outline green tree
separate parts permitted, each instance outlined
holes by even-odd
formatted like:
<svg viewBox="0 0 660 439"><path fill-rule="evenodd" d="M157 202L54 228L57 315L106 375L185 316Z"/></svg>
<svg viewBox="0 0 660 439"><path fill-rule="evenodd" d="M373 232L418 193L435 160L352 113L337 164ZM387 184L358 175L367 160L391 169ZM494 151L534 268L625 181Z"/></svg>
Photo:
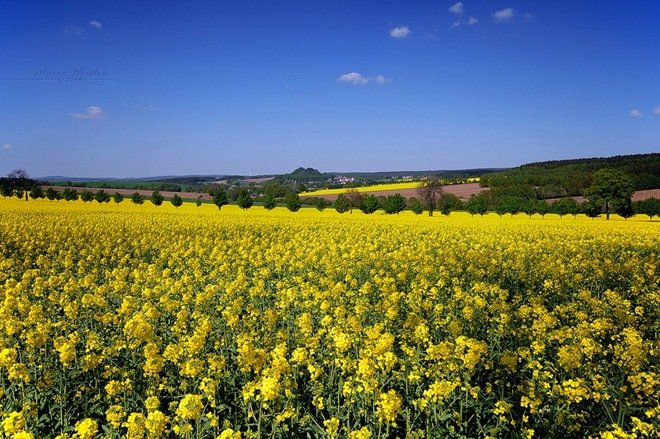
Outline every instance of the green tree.
<svg viewBox="0 0 660 439"><path fill-rule="evenodd" d="M337 196L337 197L334 203L335 210L339 213L341 214L348 211L350 208L350 204L345 194L341 193Z"/></svg>
<svg viewBox="0 0 660 439"><path fill-rule="evenodd" d="M227 193L224 187L219 187L212 193L211 194L214 203L220 210L223 206L228 204L228 200Z"/></svg>
<svg viewBox="0 0 660 439"><path fill-rule="evenodd" d="M536 210L539 215L540 215L543 219L548 212L550 207L548 204L545 200L537 200L536 203ZM579 211L579 205L578 207L578 213Z"/></svg>
<svg viewBox="0 0 660 439"><path fill-rule="evenodd" d="M442 185L438 178L434 176L431 176L421 181L417 187L417 193L419 197L428 210L430 216L432 216L438 198L442 195L443 191Z"/></svg>
<svg viewBox="0 0 660 439"><path fill-rule="evenodd" d="M561 218L565 215L571 214L576 216L579 211L579 205L575 199L571 198L563 198L552 204L551 208L552 212L558 214Z"/></svg>
<svg viewBox="0 0 660 439"><path fill-rule="evenodd" d="M633 209L632 202L629 198L627 203L622 203L616 206L616 213L620 216L626 220L634 215L634 211Z"/></svg>
<svg viewBox="0 0 660 439"><path fill-rule="evenodd" d="M375 196L370 194L366 194L363 198L362 196L361 208L362 212L366 214L371 214L378 210L379 205L378 200Z"/></svg>
<svg viewBox="0 0 660 439"><path fill-rule="evenodd" d="M331 204L325 199L323 198L318 198L315 203L315 206L317 210L321 212Z"/></svg>
<svg viewBox="0 0 660 439"><path fill-rule="evenodd" d="M353 188L349 188L345 195L349 205L349 213L353 214L352 213L353 208L356 208L360 206L362 201L362 195L357 189Z"/></svg>
<svg viewBox="0 0 660 439"><path fill-rule="evenodd" d="M0 186L0 193L4 198L11 197L13 191L12 188L8 182L3 182Z"/></svg>
<svg viewBox="0 0 660 439"><path fill-rule="evenodd" d="M276 199L272 193L268 192L264 195L263 200L263 205L265 209L270 210L274 209L277 205L277 203Z"/></svg>
<svg viewBox="0 0 660 439"><path fill-rule="evenodd" d="M629 202L634 191L634 185L632 180L628 175L613 169L602 169L594 173L592 185L586 190L586 194L588 201L600 207L604 206L607 221L611 211L619 206L625 205Z"/></svg>
<svg viewBox="0 0 660 439"><path fill-rule="evenodd" d="M533 199L528 199L524 206L523 207L523 212L531 219L532 216L536 213L538 213L537 209L538 203L539 200Z"/></svg>
<svg viewBox="0 0 660 439"><path fill-rule="evenodd" d="M93 201L95 197L93 192L85 190L83 190L80 196L81 200L85 203Z"/></svg>
<svg viewBox="0 0 660 439"><path fill-rule="evenodd" d="M249 192L247 189L243 188L239 192L236 199L238 205L241 209L248 210L253 205L254 201Z"/></svg>
<svg viewBox="0 0 660 439"><path fill-rule="evenodd" d="M122 202L124 200L124 196L118 192L116 192L113 197L114 202L118 204Z"/></svg>
<svg viewBox="0 0 660 439"><path fill-rule="evenodd" d="M144 200L144 197L138 192L134 192L131 197L131 200L134 204L139 205L143 204Z"/></svg>
<svg viewBox="0 0 660 439"><path fill-rule="evenodd" d="M183 203L183 199L177 194L174 194L174 195L171 200L170 199L172 205L176 208L180 207Z"/></svg>
<svg viewBox="0 0 660 439"><path fill-rule="evenodd" d="M72 201L74 201L78 199L78 194L76 190L74 189L69 188L65 188L62 193L63 197L67 202Z"/></svg>
<svg viewBox="0 0 660 439"><path fill-rule="evenodd" d="M17 197L17 198L22 199L25 195L25 200L28 201L29 192L32 187L38 183L35 180L31 179L26 171L22 169L17 169L10 172L7 176L7 181Z"/></svg>
<svg viewBox="0 0 660 439"><path fill-rule="evenodd" d="M99 203L107 203L109 202L111 198L109 194L103 190L98 190L94 195L94 199Z"/></svg>
<svg viewBox="0 0 660 439"><path fill-rule="evenodd" d="M385 205L385 209L384 209L387 214L398 214L405 209L406 205L406 200L402 195L397 193L393 195L387 196Z"/></svg>
<svg viewBox="0 0 660 439"><path fill-rule="evenodd" d="M582 205L581 209L585 214L588 217L593 219L599 217L602 211L602 207L601 206L589 201L590 202L587 202Z"/></svg>
<svg viewBox="0 0 660 439"><path fill-rule="evenodd" d="M200 207L202 203L202 197L203 196L199 195L196 200L195 203L196 207Z"/></svg>
<svg viewBox="0 0 660 439"><path fill-rule="evenodd" d="M295 212L299 210L302 204L300 198L298 194L294 192L292 192L286 199L286 205L288 209L292 212Z"/></svg>
<svg viewBox="0 0 660 439"><path fill-rule="evenodd" d="M649 198L636 203L636 209L637 213L643 214L648 216L650 221L656 216L660 216L660 200L655 198Z"/></svg>
<svg viewBox="0 0 660 439"><path fill-rule="evenodd" d="M156 190L157 191L153 191L150 199L153 204L158 207L159 206L164 202L164 197L160 192Z"/></svg>
<svg viewBox="0 0 660 439"><path fill-rule="evenodd" d="M411 211L417 215L418 215L422 214L424 210L424 206L417 197L412 197L408 199L408 206Z"/></svg>
<svg viewBox="0 0 660 439"><path fill-rule="evenodd" d="M468 212L473 216L476 214L483 216L487 212L488 208L488 204L484 196L480 194L481 195L472 195L468 201L466 207Z"/></svg>
<svg viewBox="0 0 660 439"><path fill-rule="evenodd" d="M59 195L60 195L56 190L51 187L50 187L46 190L45 194L46 198L51 201L59 199Z"/></svg>
<svg viewBox="0 0 660 439"><path fill-rule="evenodd" d="M461 205L460 199L454 194L448 193L442 193L439 199L439 209L442 214L446 216L450 215L451 211L458 209Z"/></svg>
<svg viewBox="0 0 660 439"><path fill-rule="evenodd" d="M508 213L509 208L508 199L505 197L500 197L497 201L495 205L495 213L501 217L506 213Z"/></svg>
<svg viewBox="0 0 660 439"><path fill-rule="evenodd" d="M41 187L37 185L35 185L31 187L29 194L32 199L38 199L46 197Z"/></svg>

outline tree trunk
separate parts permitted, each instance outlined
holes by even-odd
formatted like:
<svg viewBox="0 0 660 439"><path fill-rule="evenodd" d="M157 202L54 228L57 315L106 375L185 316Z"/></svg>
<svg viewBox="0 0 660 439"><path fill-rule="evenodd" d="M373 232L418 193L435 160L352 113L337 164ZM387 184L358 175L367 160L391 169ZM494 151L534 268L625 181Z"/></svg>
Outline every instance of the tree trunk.
<svg viewBox="0 0 660 439"><path fill-rule="evenodd" d="M606 212L606 220L608 220L610 219L609 202L606 202L605 206Z"/></svg>

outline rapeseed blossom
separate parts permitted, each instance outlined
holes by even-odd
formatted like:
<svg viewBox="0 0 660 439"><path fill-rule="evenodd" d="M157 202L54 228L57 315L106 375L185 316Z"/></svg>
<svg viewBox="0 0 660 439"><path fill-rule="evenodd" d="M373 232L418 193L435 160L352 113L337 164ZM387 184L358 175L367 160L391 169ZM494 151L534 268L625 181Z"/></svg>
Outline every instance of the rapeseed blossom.
<svg viewBox="0 0 660 439"><path fill-rule="evenodd" d="M472 217L459 212L447 217L353 213L349 216L307 208L299 211L202 207L111 205L0 199L0 432L8 437L185 437L214 438L322 436L339 439L385 437L657 437L660 427L660 331L660 236L656 222L527 217Z"/></svg>

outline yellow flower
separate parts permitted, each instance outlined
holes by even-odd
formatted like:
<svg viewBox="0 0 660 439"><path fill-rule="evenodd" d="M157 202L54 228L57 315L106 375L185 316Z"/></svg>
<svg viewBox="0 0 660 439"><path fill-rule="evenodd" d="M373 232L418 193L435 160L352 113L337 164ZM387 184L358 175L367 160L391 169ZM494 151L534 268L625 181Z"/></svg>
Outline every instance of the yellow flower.
<svg viewBox="0 0 660 439"><path fill-rule="evenodd" d="M17 356L17 351L13 348L5 348L0 351L0 367L10 368L16 360Z"/></svg>
<svg viewBox="0 0 660 439"><path fill-rule="evenodd" d="M119 405L111 405L106 412L106 418L113 428L119 428L122 424L123 420L126 415L123 407Z"/></svg>
<svg viewBox="0 0 660 439"><path fill-rule="evenodd" d="M395 421L402 407L402 399L395 390L390 390L386 393L382 393L379 395L379 399L377 403L377 412L380 422L395 426L396 425Z"/></svg>
<svg viewBox="0 0 660 439"><path fill-rule="evenodd" d="M503 400L501 400L496 402L494 411L492 412L496 415L498 415L500 421L506 421L507 417L508 413L509 414L512 407L512 404L509 403Z"/></svg>
<svg viewBox="0 0 660 439"><path fill-rule="evenodd" d="M146 425L146 420L143 414L134 412L129 415L124 425L127 429L127 438L132 439L138 439L144 437L145 433Z"/></svg>
<svg viewBox="0 0 660 439"><path fill-rule="evenodd" d="M367 427L363 427L359 430L355 430L350 432L349 435L349 439L369 439L372 437L372 433L370 431Z"/></svg>
<svg viewBox="0 0 660 439"><path fill-rule="evenodd" d="M225 428L220 434L217 438L218 439L241 439L241 434L240 432L236 432L230 428Z"/></svg>
<svg viewBox="0 0 660 439"><path fill-rule="evenodd" d="M337 418L334 417L324 421L324 425L326 433L327 433L330 438L336 438L339 432L340 422Z"/></svg>
<svg viewBox="0 0 660 439"><path fill-rule="evenodd" d="M150 435L154 437L161 437L165 433L169 419L165 414L157 410L155 410L148 413L145 426Z"/></svg>
<svg viewBox="0 0 660 439"><path fill-rule="evenodd" d="M581 363L581 359L582 355L579 347L574 345L569 345L567 346L563 346L559 349L558 353L559 363L566 371L570 371L579 368Z"/></svg>
<svg viewBox="0 0 660 439"><path fill-rule="evenodd" d="M188 420L194 420L198 418L202 413L203 407L202 399L200 395L192 394L186 394L182 399L177 407L176 414L183 419Z"/></svg>
<svg viewBox="0 0 660 439"><path fill-rule="evenodd" d="M25 420L22 413L18 412L10 412L4 419L2 423L4 433L8 436L11 436L24 429L26 425Z"/></svg>
<svg viewBox="0 0 660 439"><path fill-rule="evenodd" d="M82 439L93 439L98 431L98 425L96 421L89 418L83 420L76 423L75 428L76 433L76 437Z"/></svg>
<svg viewBox="0 0 660 439"><path fill-rule="evenodd" d="M424 391L424 398L432 402L438 402L444 400L448 396L458 387L459 383L455 381L439 380L431 384L428 389Z"/></svg>
<svg viewBox="0 0 660 439"><path fill-rule="evenodd" d="M270 401L274 400L277 396L279 391L279 385L278 381L275 377L267 376L262 378L260 386L260 394L263 401Z"/></svg>

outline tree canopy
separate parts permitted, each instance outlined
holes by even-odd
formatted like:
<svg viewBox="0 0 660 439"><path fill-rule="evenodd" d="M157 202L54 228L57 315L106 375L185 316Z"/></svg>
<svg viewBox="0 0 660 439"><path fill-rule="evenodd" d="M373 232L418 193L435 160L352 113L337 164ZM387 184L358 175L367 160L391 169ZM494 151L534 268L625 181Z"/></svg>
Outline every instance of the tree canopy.
<svg viewBox="0 0 660 439"><path fill-rule="evenodd" d="M442 185L438 178L434 176L430 176L420 182L417 188L417 192L420 199L428 210L430 216L432 216L437 200L443 193Z"/></svg>
<svg viewBox="0 0 660 439"><path fill-rule="evenodd" d="M586 190L586 195L590 203L604 208L605 213L608 220L612 208L616 209L628 204L634 191L634 185L631 177L618 170L605 168L598 171L594 174L592 185Z"/></svg>

